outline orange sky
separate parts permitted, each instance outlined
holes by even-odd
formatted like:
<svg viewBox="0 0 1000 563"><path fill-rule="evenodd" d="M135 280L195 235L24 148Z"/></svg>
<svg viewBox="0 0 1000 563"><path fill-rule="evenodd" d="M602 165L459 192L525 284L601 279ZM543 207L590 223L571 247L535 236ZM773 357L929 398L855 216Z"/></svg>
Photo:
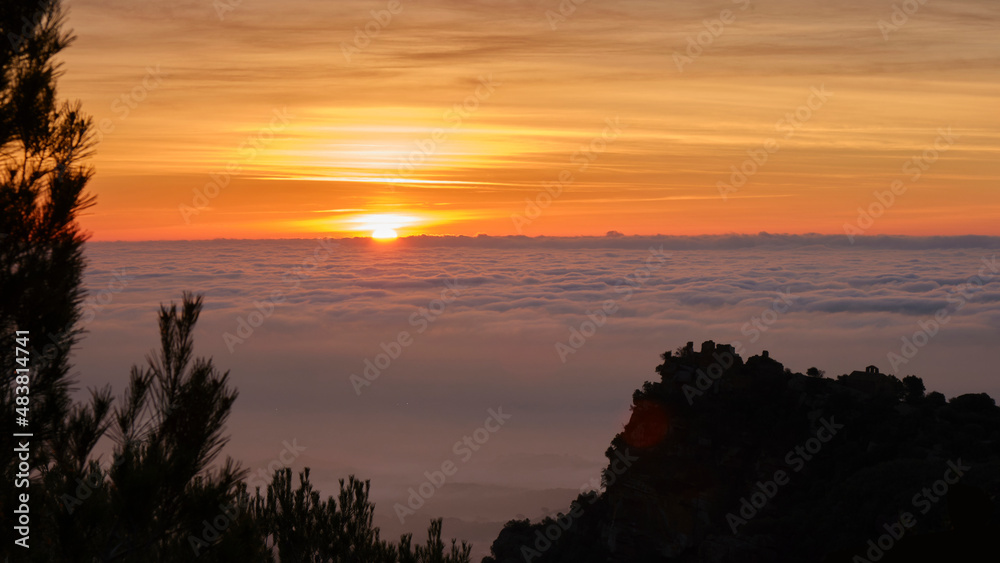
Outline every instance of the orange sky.
<svg viewBox="0 0 1000 563"><path fill-rule="evenodd" d="M81 99L101 131L92 186L99 203L83 220L95 240L304 237L368 235L380 226L411 234L551 235L751 233L759 231L845 233L845 222L858 228L858 207L880 209L874 193L898 188L884 213L861 228L866 234L1000 234L1000 150L1000 34L1000 4L992 0L927 2L892 28L893 2L675 2L588 0L558 18L559 1L420 0L319 2L250 0L178 1L74 0L68 22L79 38L65 53L61 95ZM917 178L912 160L936 145L942 150ZM730 189L733 166L753 172L737 190Z"/></svg>

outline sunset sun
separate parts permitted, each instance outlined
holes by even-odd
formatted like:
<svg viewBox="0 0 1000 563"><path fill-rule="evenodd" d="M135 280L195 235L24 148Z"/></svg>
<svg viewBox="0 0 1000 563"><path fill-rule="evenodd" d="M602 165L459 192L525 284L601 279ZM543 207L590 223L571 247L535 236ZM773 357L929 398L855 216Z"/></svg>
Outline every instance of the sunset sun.
<svg viewBox="0 0 1000 563"><path fill-rule="evenodd" d="M390 241L398 238L400 230L410 229L415 225L422 222L420 218L414 215L389 213L367 213L352 216L346 219L346 224L356 226L347 228L363 233L370 233L371 239L382 241Z"/></svg>
<svg viewBox="0 0 1000 563"><path fill-rule="evenodd" d="M398 238L397 232L393 229L389 227L380 227L372 232L372 238L378 240L392 240Z"/></svg>

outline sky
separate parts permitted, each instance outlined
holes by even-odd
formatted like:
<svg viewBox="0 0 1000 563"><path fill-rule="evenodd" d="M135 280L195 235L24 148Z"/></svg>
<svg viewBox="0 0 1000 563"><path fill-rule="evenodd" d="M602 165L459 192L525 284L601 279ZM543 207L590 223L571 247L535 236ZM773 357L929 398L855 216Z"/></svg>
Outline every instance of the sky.
<svg viewBox="0 0 1000 563"><path fill-rule="evenodd" d="M225 433L232 438L225 451L251 471L251 486L264 484L256 475L282 459L296 472L308 466L317 489L325 496L337 493L337 480L352 474L371 480L376 522L389 539L408 531L423 539L429 518L446 517L444 535L474 541L481 556L507 520L568 510L569 502L608 464L603 452L628 419L633 390L654 379L663 352L706 340L734 344L744 360L765 350L789 369L803 373L813 365L832 377L874 365L886 373L922 376L928 390L951 396L984 392L1000 398L995 355L1000 322L1000 237L874 237L852 245L842 236L772 236L536 238L498 237L414 237L387 246L367 239L256 241L89 242L82 329L88 331L71 359L81 388L111 386L119 395L126 386L130 365L140 365L158 343L156 313L160 303L178 302L184 289L203 293L206 305L195 331L195 356L209 357L239 391ZM419 509L400 520L394 509L448 460L459 468ZM454 446L484 426L491 409L504 415L504 424L487 434L475 453Z"/></svg>
<svg viewBox="0 0 1000 563"><path fill-rule="evenodd" d="M78 39L64 54L60 96L80 100L94 119L98 143L91 188L100 202L82 220L95 241L368 236L381 229L407 235L594 236L615 230L630 235L687 235L771 232L784 233L946 235L1000 235L996 179L1000 173L1000 34L1000 4L992 0L910 2L905 14L899 2L732 1L380 0L327 2L244 0L70 0L68 22Z"/></svg>

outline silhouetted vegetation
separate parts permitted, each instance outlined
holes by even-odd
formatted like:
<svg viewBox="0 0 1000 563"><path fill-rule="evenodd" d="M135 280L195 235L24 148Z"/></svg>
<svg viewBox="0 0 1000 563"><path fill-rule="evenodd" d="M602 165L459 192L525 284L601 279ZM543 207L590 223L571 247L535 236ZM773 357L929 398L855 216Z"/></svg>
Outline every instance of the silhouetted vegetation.
<svg viewBox="0 0 1000 563"><path fill-rule="evenodd" d="M52 58L72 40L69 34L61 31L62 15L57 2L4 2L0 10L0 242L0 368L4 373L0 387L0 447L8 454L4 464L4 487L0 488L3 529L12 535L12 509L18 494L27 491L12 486L16 478L13 433L29 430L34 435L27 461L50 483L87 470L75 454L100 434L99 421L105 417L111 402L108 389L93 393L90 405L74 405L70 399L69 351L79 337L80 304L84 296L81 285L84 263L82 248L85 238L75 221L77 214L94 203L83 191L92 172L82 164L91 147L88 119L80 113L78 105L58 104L54 85L59 70ZM15 330L30 332L30 429L15 424L15 389L24 383L12 377L19 365L13 353ZM36 518L51 506L34 501ZM13 538L4 542L3 551L11 550ZM37 533L46 533L37 521Z"/></svg>
<svg viewBox="0 0 1000 563"><path fill-rule="evenodd" d="M707 341L697 353L691 344L663 355L659 381L649 382L634 393L632 415L624 430L612 440L604 476L605 490L595 498L573 503L577 516L558 522L509 521L492 546L492 555L484 563L578 563L614 561L743 562L857 561L852 556L867 557L868 540L876 541L908 511L913 517L913 527L900 527L902 539L892 538L893 548L871 555L885 561L995 561L997 548L977 554L975 549L986 548L998 532L995 496L1000 490L1000 409L987 394L967 394L945 401L941 393L924 394L924 381L912 375L901 380L871 367L832 379L790 372L766 354L744 360L727 347ZM912 559L914 553L938 553L939 559ZM956 479L956 467L965 468L956 483L945 483L945 478ZM621 463L624 455L635 459L629 465Z"/></svg>
<svg viewBox="0 0 1000 563"><path fill-rule="evenodd" d="M404 535L397 544L383 540L373 522L374 506L369 500L370 482L355 479L341 480L339 497L323 500L309 481L309 469L300 474L298 488L293 488L290 468L276 471L265 493L249 493L241 479L246 475L231 458L214 469L210 466L227 441L222 430L238 393L228 385L228 373L218 373L210 359L193 358L193 331L202 307L201 297L185 294L182 304L160 307L160 350L148 357L146 367L132 367L129 385L113 409L109 393L96 393L91 406L69 408L70 416L44 441L34 442L49 461L31 487L33 507L31 561L109 561L126 562L221 561L274 562L469 563L471 547L454 541L447 547L441 538L441 520L432 521L426 544L413 546L411 535ZM113 463L104 464L92 454L96 444L106 433L115 443Z"/></svg>

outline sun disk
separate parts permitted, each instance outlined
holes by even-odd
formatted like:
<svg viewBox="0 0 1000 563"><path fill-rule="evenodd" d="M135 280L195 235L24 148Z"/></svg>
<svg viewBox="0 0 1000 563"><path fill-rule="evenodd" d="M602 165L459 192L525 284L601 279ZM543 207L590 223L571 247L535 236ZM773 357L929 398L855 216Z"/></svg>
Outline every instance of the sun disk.
<svg viewBox="0 0 1000 563"><path fill-rule="evenodd" d="M398 234L394 229L387 227L381 227L372 232L372 238L378 240L392 240L398 238Z"/></svg>

